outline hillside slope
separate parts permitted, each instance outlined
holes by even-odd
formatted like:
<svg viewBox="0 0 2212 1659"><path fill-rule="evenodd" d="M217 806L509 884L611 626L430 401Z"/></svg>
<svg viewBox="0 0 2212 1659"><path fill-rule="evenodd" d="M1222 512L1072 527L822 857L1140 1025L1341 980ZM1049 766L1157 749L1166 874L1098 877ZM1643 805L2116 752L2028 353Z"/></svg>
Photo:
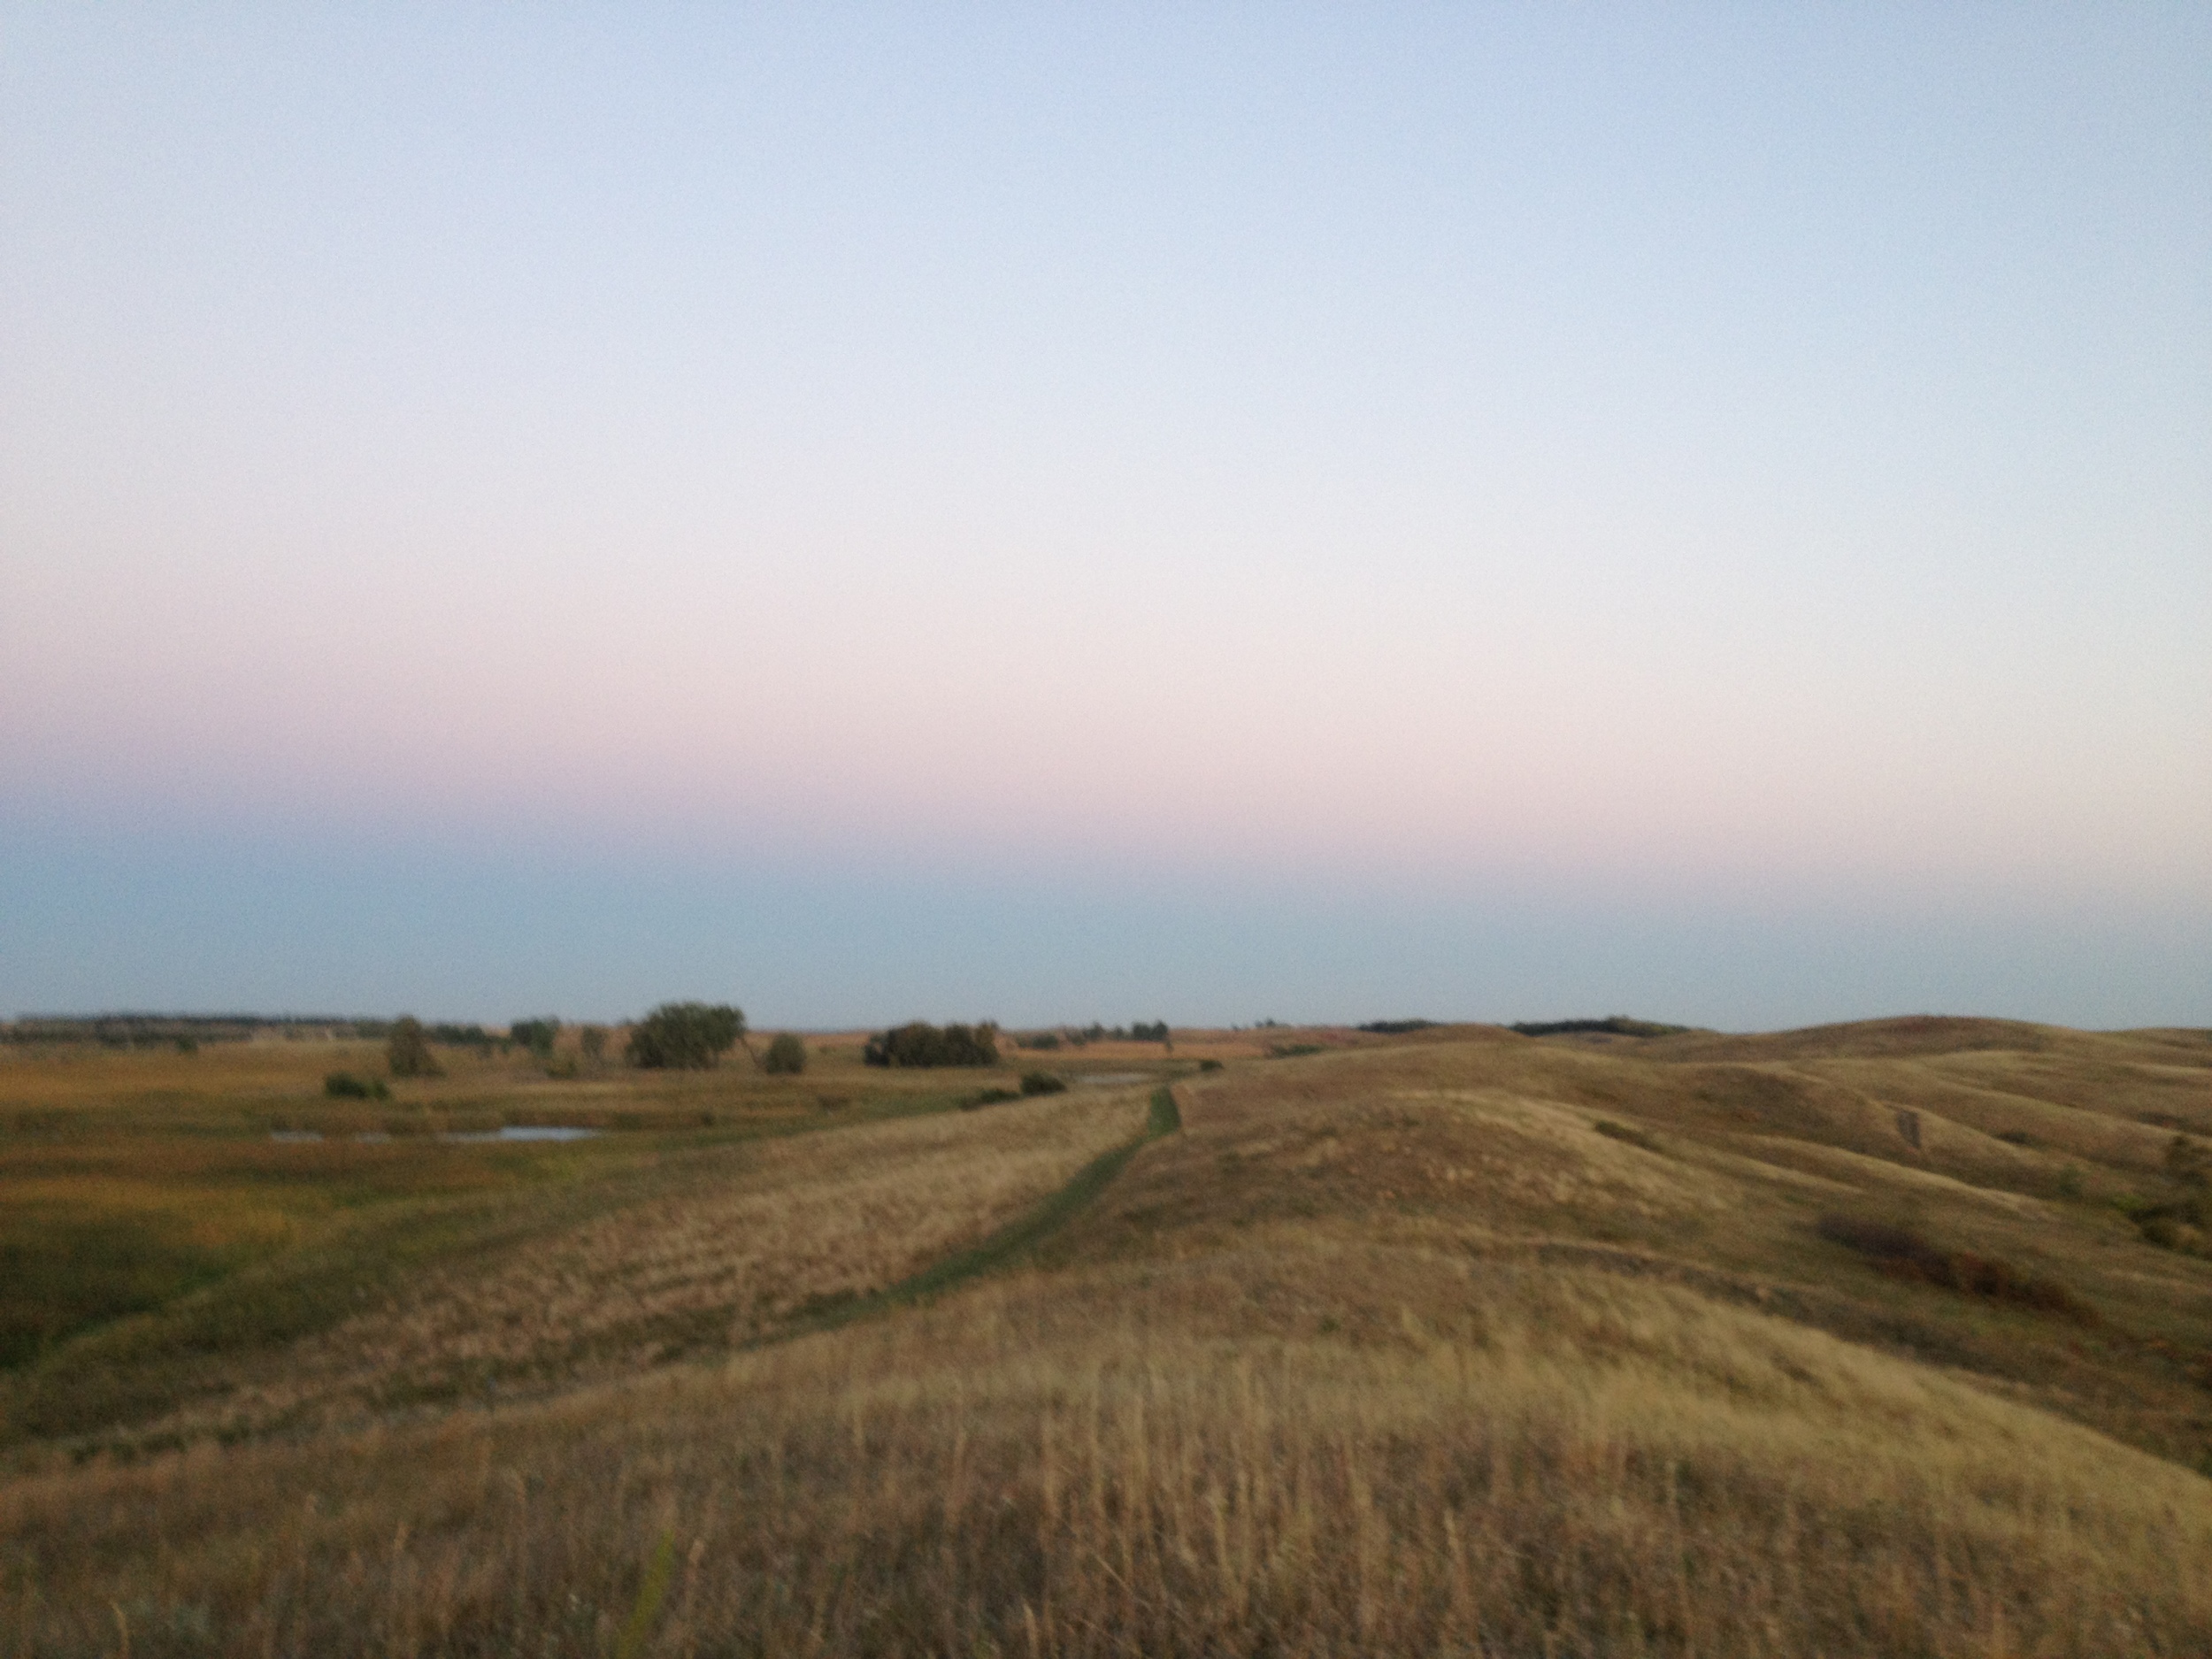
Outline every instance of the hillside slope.
<svg viewBox="0 0 2212 1659"><path fill-rule="evenodd" d="M2212 1108L2212 1045L2200 1033L2089 1034L1986 1022L1891 1022L1762 1038L1671 1037L1597 1048L1472 1027L1231 1067L1179 1086L1182 1131L1155 1141L1023 1268L881 1318L494 1409L472 1406L144 1459L26 1471L0 1489L0 1616L35 1653L161 1652L907 1653L2201 1654L2212 1640L2212 1277L2190 1209L2201 1191L2188 1130ZM962 1135L1034 1136L1033 1104L964 1120ZM864 1257L872 1227L855 1212L849 1248ZM744 1257L773 1260L773 1228Z"/></svg>

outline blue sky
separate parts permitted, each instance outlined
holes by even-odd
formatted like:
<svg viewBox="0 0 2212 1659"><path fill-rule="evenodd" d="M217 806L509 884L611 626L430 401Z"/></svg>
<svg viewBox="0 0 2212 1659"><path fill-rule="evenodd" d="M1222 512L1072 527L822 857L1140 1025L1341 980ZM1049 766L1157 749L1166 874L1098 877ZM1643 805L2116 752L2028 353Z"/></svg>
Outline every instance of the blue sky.
<svg viewBox="0 0 2212 1659"><path fill-rule="evenodd" d="M1750 1027L1933 1008L2112 1025L2212 1018L2212 21L2200 7L1563 8L843 11L9 8L0 39L0 1010L244 1006L614 1017L668 995L731 996L764 1020L818 1025L927 1015L1217 1020L1624 1011Z"/></svg>

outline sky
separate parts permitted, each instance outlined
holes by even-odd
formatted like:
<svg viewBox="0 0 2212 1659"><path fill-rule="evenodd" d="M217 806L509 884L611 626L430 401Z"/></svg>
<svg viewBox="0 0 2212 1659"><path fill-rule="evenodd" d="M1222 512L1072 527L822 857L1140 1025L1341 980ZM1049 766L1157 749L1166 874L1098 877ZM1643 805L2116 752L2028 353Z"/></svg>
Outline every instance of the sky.
<svg viewBox="0 0 2212 1659"><path fill-rule="evenodd" d="M2212 12L2198 5L72 7L0 3L0 1014L138 1008L619 1018L675 996L740 1002L757 1024L1541 1018L1622 1012L1741 1030L1930 1010L2108 1025L2212 1024Z"/></svg>

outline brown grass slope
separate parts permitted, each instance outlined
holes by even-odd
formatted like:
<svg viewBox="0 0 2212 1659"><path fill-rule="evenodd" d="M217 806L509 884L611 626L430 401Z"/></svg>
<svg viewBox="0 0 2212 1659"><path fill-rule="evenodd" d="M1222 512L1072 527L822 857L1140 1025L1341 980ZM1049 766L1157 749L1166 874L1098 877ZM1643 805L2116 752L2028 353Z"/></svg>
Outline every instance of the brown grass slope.
<svg viewBox="0 0 2212 1659"><path fill-rule="evenodd" d="M1181 1087L1183 1132L1155 1143L1025 1271L877 1322L493 1410L472 1407L143 1460L27 1468L0 1491L0 1624L27 1653L680 1653L2195 1655L2212 1649L2211 1262L2151 1244L2108 1199L2165 1194L2142 1119L2203 1109L2212 1049L2163 1035L2097 1037L2033 1028L2014 1048L1860 1034L1717 1054L1679 1038L1603 1050L1475 1031L1235 1065ZM1823 1233L1837 1217L1922 1240L1941 1263L2002 1263L2011 1278L1909 1271ZM1025 1132L1012 1111L962 1120L1010 1148ZM799 1252L836 1256L833 1205ZM865 1260L873 1229L854 1212L846 1248ZM743 1248L765 1265L779 1254L772 1225Z"/></svg>

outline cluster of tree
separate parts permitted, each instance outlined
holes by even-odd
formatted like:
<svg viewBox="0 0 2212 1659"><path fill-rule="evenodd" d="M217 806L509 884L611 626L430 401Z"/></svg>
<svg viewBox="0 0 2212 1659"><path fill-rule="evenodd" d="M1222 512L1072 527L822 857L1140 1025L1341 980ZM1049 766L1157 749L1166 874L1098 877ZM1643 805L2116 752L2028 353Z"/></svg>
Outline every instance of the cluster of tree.
<svg viewBox="0 0 2212 1659"><path fill-rule="evenodd" d="M998 1064L996 1023L985 1022L972 1025L957 1024L939 1027L918 1020L872 1036L864 1048L864 1062L872 1066L897 1067L980 1066Z"/></svg>
<svg viewBox="0 0 2212 1659"><path fill-rule="evenodd" d="M632 1064L647 1069L708 1069L745 1036L747 1026L742 1010L732 1006L687 1002L661 1004L631 1028L625 1056Z"/></svg>
<svg viewBox="0 0 2212 1659"><path fill-rule="evenodd" d="M1583 1018L1543 1022L1517 1022L1509 1028L1521 1034L1537 1037L1556 1034L1603 1033L1644 1038L1677 1034L1687 1032L1691 1027L1633 1018L1623 1014L1601 1018Z"/></svg>
<svg viewBox="0 0 2212 1659"><path fill-rule="evenodd" d="M1027 1033L1016 1038L1017 1047L1034 1051L1055 1051L1065 1043L1079 1048L1095 1041L1151 1041L1171 1045L1171 1028L1165 1020L1148 1022L1136 1021L1125 1026L1107 1026L1096 1021L1085 1027L1066 1027Z"/></svg>
<svg viewBox="0 0 2212 1659"><path fill-rule="evenodd" d="M0 1041L23 1044L91 1042L120 1048L249 1041L264 1034L296 1038L380 1040L389 1027L383 1020L340 1017L268 1016L250 1013L204 1015L122 1012L89 1016L29 1016L0 1025Z"/></svg>
<svg viewBox="0 0 2212 1659"><path fill-rule="evenodd" d="M1379 1020L1362 1024L1356 1028L1360 1032L1375 1034L1406 1034L1434 1027L1437 1022L1423 1018Z"/></svg>
<svg viewBox="0 0 2212 1659"><path fill-rule="evenodd" d="M464 1025L442 1022L430 1025L426 1029L428 1040L434 1044L487 1051L493 1047L495 1040L479 1024Z"/></svg>
<svg viewBox="0 0 2212 1659"><path fill-rule="evenodd" d="M578 1060L573 1054L556 1062L555 1051L562 1032L573 1029L582 1059L595 1064L604 1059L609 1033L603 1025L584 1025L570 1027L553 1015L512 1020L503 1036L494 1036L479 1025L425 1024L412 1015L403 1015L390 1022L374 1022L377 1033L387 1037L386 1060L392 1078L432 1078L443 1075L432 1048L434 1043L488 1050L495 1042L503 1051L519 1045L557 1076L575 1076ZM743 1011L732 1006L686 1002L662 1004L630 1028L625 1056L631 1064L648 1069L706 1069L748 1037ZM804 1071L807 1056L804 1042L794 1033L779 1034L758 1062L770 1073L795 1074Z"/></svg>

